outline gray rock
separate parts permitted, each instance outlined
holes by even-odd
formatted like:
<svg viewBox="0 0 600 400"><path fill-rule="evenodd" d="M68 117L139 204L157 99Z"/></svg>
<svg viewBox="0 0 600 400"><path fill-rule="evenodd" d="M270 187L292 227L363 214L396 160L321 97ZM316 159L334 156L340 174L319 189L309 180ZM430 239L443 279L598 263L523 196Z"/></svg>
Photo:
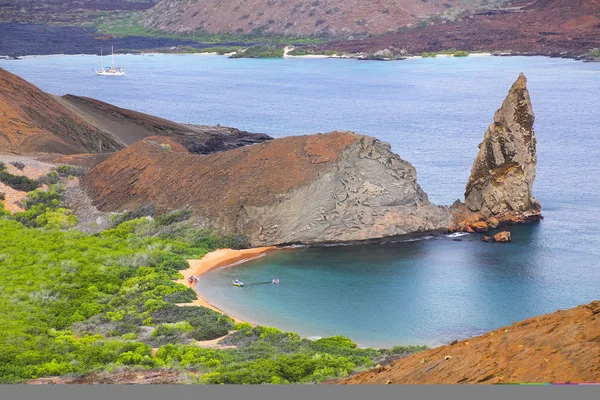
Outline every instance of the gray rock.
<svg viewBox="0 0 600 400"><path fill-rule="evenodd" d="M318 243L368 240L447 229L450 219L447 207L438 207L429 202L426 194L417 183L415 168L391 151L390 145L368 136L362 136L359 141L347 147L342 154L326 173L316 175L308 185L302 186L282 196L279 201L262 207L245 207L246 214L242 229L247 233L254 245L290 243ZM262 226L258 232L247 227Z"/></svg>
<svg viewBox="0 0 600 400"><path fill-rule="evenodd" d="M514 215L527 218L540 215L541 205L531 193L536 173L536 140L533 128L535 118L526 84L527 78L521 73L519 77L510 90L500 109L495 114L494 123L490 125L479 148L465 192L465 204L470 211L479 213L485 217Z"/></svg>

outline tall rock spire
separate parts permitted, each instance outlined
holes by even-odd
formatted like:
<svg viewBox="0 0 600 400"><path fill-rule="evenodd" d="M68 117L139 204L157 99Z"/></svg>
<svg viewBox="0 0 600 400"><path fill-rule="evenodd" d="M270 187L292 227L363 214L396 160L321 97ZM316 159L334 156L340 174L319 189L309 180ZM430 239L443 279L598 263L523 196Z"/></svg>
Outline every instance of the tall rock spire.
<svg viewBox="0 0 600 400"><path fill-rule="evenodd" d="M536 140L533 128L535 117L532 108L525 75L521 73L509 92L501 107L495 114L494 123L489 126L474 163L465 193L465 205L471 212L480 214L484 218L494 217L501 221L523 221L540 216L541 204L533 197L532 188L536 173Z"/></svg>

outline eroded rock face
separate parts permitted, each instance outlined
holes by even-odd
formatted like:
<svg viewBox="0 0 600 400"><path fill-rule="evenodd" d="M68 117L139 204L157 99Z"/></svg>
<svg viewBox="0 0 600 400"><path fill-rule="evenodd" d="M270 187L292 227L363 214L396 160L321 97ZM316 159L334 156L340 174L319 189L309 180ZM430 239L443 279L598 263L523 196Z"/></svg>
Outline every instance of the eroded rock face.
<svg viewBox="0 0 600 400"><path fill-rule="evenodd" d="M510 90L502 106L495 114L494 123L489 126L471 171L465 194L465 205L471 212L480 214L485 218L495 217L502 221L507 219L526 220L540 215L541 205L533 196L532 189L536 173L536 140L533 128L535 118L526 84L528 79L521 74Z"/></svg>
<svg viewBox="0 0 600 400"><path fill-rule="evenodd" d="M370 137L360 135L360 139L348 146L328 171L318 175L309 184L299 187L285 195L283 201L257 207L245 207L248 222L244 231L250 235L254 234L251 221L265 221L257 237L262 244L300 242L304 243L353 241L373 239L443 229L449 220L447 209L430 204L426 194L417 183L415 167L391 152L390 145Z"/></svg>
<svg viewBox="0 0 600 400"><path fill-rule="evenodd" d="M345 132L289 137L211 155L199 156L172 148L168 152L152 143L167 143L169 138L147 138L126 148L92 170L82 180L95 205L102 211L125 211L152 204L158 213L185 208L191 209L197 225L220 229L224 233L244 233L253 246L292 243L312 243L357 241L447 229L450 220L448 208L432 205L418 184L414 167L392 152L389 145L371 137Z"/></svg>

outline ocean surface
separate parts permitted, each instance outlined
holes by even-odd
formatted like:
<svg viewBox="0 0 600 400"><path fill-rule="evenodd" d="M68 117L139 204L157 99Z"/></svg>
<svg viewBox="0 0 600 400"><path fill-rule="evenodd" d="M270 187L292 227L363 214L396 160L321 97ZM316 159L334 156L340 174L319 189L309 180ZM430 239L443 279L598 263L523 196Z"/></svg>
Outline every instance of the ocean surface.
<svg viewBox="0 0 600 400"><path fill-rule="evenodd" d="M0 66L25 78L49 93L89 96L121 106L186 123L231 126L278 137L348 129L390 142L394 151L417 168L419 183L436 204L449 204L461 198L482 136L519 72L526 73L536 119L538 162L534 193L543 206L543 222L510 228L514 241L506 245L483 243L477 234L455 238L443 236L390 244L292 249L276 252L238 267L220 269L204 275L198 285L204 297L231 314L253 322L295 331L307 337L344 334L364 346L389 346L399 344L439 344L481 333L522 319L600 299L600 74L600 64L539 57L484 57L417 59L393 62L322 59L247 60L204 55L159 55L151 56L116 56L117 65L126 68L126 77L96 77L91 70L99 66L99 56L45 56L16 61L0 60ZM244 289L230 285L234 277L246 283ZM281 280L278 286L269 284L275 276Z"/></svg>

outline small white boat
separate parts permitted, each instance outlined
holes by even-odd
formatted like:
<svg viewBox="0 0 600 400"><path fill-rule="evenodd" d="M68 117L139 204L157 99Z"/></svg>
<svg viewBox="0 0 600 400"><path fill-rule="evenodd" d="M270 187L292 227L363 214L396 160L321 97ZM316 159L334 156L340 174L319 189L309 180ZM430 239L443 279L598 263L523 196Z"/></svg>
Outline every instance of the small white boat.
<svg viewBox="0 0 600 400"><path fill-rule="evenodd" d="M244 283L240 281L236 280L231 282L233 283L232 284L235 286L241 287L244 286Z"/></svg>
<svg viewBox="0 0 600 400"><path fill-rule="evenodd" d="M101 69L99 70L93 70L97 75L104 76L121 76L125 75L125 72L123 68L119 68L115 67L114 54L114 50L112 46L111 45L112 57L112 62L110 67L104 67L103 63L103 59L102 50L101 51Z"/></svg>

